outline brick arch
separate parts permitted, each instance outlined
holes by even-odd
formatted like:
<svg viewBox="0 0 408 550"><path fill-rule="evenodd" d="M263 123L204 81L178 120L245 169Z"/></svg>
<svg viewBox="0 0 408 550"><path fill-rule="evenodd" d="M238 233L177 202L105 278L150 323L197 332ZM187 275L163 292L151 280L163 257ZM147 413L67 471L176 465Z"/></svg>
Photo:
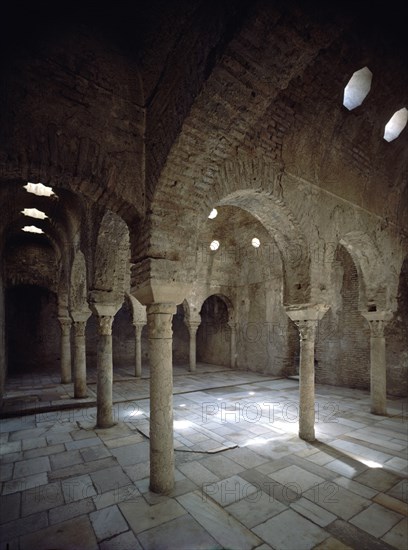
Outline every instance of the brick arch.
<svg viewBox="0 0 408 550"><path fill-rule="evenodd" d="M228 316L228 322L229 322L233 321L234 315L234 306L232 301L229 297L224 294L211 292L212 291L208 291L203 297L201 303L199 312L201 312L201 310L204 304L210 297L215 296L221 300L225 305L227 310Z"/></svg>

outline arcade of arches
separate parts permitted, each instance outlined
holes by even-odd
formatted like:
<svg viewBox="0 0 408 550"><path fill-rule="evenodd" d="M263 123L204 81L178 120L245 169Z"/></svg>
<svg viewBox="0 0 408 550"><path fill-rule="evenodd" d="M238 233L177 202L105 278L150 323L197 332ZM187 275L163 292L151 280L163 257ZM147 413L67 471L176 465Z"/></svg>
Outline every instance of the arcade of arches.
<svg viewBox="0 0 408 550"><path fill-rule="evenodd" d="M0 136L0 381L2 416L15 419L28 405L15 389L25 378L67 393L64 408L96 406L95 429L112 431L119 427L114 413L116 377L125 372L130 393L149 380L149 488L152 493L169 494L174 490L173 369L182 372L185 383L216 366L226 377L248 373L266 380L299 380L297 434L302 442L315 442L315 385L366 392L371 402L367 414L387 417L389 404L408 396L408 261L407 106L408 75L400 14L390 5L388 15L369 4L256 1L183 1L174 3L154 0L147 5L114 13L37 6L29 8L24 19L10 6L9 28L2 38L2 90ZM344 94L348 83L354 94L347 104ZM384 127L395 113L392 126Z"/></svg>

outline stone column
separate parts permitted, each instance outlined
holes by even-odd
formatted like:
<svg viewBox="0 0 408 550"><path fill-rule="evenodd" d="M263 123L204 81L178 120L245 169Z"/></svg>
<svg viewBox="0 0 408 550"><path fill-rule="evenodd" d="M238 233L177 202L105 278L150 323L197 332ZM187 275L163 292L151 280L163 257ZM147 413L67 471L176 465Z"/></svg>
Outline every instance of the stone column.
<svg viewBox="0 0 408 550"><path fill-rule="evenodd" d="M230 328L230 367L234 369L236 368L236 324L232 322L229 322L228 325Z"/></svg>
<svg viewBox="0 0 408 550"><path fill-rule="evenodd" d="M142 356L141 339L142 331L144 324L136 323L134 324L135 330L135 377L141 378L142 374Z"/></svg>
<svg viewBox="0 0 408 550"><path fill-rule="evenodd" d="M375 312L366 312L362 313L368 322L370 327L370 381L371 403L371 413L379 415L387 415L386 380L386 363L384 330L386 325L392 317L392 312L377 311Z"/></svg>
<svg viewBox="0 0 408 550"><path fill-rule="evenodd" d="M196 337L197 331L200 325L200 322L195 322L189 321L186 325L188 329L190 338L189 343L189 372L196 372Z"/></svg>
<svg viewBox="0 0 408 550"><path fill-rule="evenodd" d="M314 427L315 421L315 386L314 363L314 351L317 320L298 320L294 322L298 327L300 338L300 356L299 379L299 437L307 441L315 441L315 431Z"/></svg>
<svg viewBox="0 0 408 550"><path fill-rule="evenodd" d="M86 320L74 320L74 398L83 398L87 397L86 368L86 347L85 338Z"/></svg>
<svg viewBox="0 0 408 550"><path fill-rule="evenodd" d="M71 361L71 328L72 322L70 318L66 317L57 317L60 323L61 329L61 384L67 384L72 382Z"/></svg>
<svg viewBox="0 0 408 550"><path fill-rule="evenodd" d="M150 489L155 492L165 494L170 492L174 485L174 460L173 437L173 387L172 364L172 318L176 311L176 305L172 303L153 303L147 306L147 318L149 345L150 379Z"/></svg>
<svg viewBox="0 0 408 550"><path fill-rule="evenodd" d="M107 315L98 316L98 332L99 336L97 350L97 428L108 428L114 425L113 417L112 398L113 369L112 350L112 328L113 316Z"/></svg>
<svg viewBox="0 0 408 550"><path fill-rule="evenodd" d="M296 307L286 308L286 312L296 325L299 331L300 339L300 356L299 379L299 437L305 441L315 441L315 386L314 363L314 353L317 323L323 316L328 309L328 306L318 305L306 307L302 306Z"/></svg>

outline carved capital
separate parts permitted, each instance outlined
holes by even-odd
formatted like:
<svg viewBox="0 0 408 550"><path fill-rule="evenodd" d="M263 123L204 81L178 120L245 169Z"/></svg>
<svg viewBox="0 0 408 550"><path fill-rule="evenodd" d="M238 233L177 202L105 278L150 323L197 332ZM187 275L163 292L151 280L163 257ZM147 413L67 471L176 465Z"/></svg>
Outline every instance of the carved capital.
<svg viewBox="0 0 408 550"><path fill-rule="evenodd" d="M374 312L362 312L362 314L368 322L370 327L371 337L377 338L384 337L384 331L386 326L393 316L391 312L387 311L376 311Z"/></svg>
<svg viewBox="0 0 408 550"><path fill-rule="evenodd" d="M65 336L70 334L72 324L72 320L69 318L63 317L59 317L58 319L60 323L61 329L62 334L65 335Z"/></svg>
<svg viewBox="0 0 408 550"><path fill-rule="evenodd" d="M384 320L368 320L368 321L370 328L371 336L374 337L384 337L384 332L385 328L388 323L388 321Z"/></svg>
<svg viewBox="0 0 408 550"><path fill-rule="evenodd" d="M172 339L172 320L173 316L176 312L176 305L167 303L155 303L147 306L147 322L149 339Z"/></svg>
<svg viewBox="0 0 408 550"><path fill-rule="evenodd" d="M113 316L104 315L98 317L98 331L100 335L110 335L112 334L112 330Z"/></svg>
<svg viewBox="0 0 408 550"><path fill-rule="evenodd" d="M294 321L299 331L300 339L302 341L314 341L315 339L317 324L318 320L309 320L305 319L303 320L296 320Z"/></svg>
<svg viewBox="0 0 408 550"><path fill-rule="evenodd" d="M74 333L76 337L84 337L85 335L86 325L86 321L74 321L73 326L74 324Z"/></svg>
<svg viewBox="0 0 408 550"><path fill-rule="evenodd" d="M200 322L188 321L186 321L185 324L189 331L191 337L195 336L196 333L200 325Z"/></svg>

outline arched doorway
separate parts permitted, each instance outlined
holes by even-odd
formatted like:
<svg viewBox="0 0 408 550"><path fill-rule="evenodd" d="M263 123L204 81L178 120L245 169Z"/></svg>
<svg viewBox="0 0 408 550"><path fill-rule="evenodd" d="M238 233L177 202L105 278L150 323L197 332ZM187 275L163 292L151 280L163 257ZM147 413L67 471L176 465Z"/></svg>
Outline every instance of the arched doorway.
<svg viewBox="0 0 408 550"><path fill-rule="evenodd" d="M231 359L230 343L231 339L231 332L228 323L229 318L228 299L221 295L212 295L205 300L200 311L201 321L197 334L197 361L212 364L221 365L229 367Z"/></svg>
<svg viewBox="0 0 408 550"><path fill-rule="evenodd" d="M56 294L48 289L37 285L22 284L6 289L6 341L8 356L8 373L12 375L50 373L59 376L60 343L60 328L58 320L58 307Z"/></svg>

